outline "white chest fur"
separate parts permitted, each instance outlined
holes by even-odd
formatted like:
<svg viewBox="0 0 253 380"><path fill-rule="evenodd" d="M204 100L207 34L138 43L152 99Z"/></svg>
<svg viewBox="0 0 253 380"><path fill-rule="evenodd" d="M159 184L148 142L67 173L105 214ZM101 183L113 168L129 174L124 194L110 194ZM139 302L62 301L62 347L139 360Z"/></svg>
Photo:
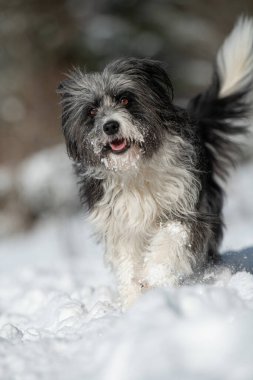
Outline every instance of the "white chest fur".
<svg viewBox="0 0 253 380"><path fill-rule="evenodd" d="M117 255L117 251L119 250L119 246L123 246L127 247L128 251L135 250L144 249L151 232L157 225L158 217L161 211L155 195L153 193L151 184L147 181L140 181L136 178L131 181L124 181L119 177L112 176L104 183L104 195L93 211L91 216L93 221L98 230L102 235L106 243L107 249L107 255L112 256ZM138 255L137 251L134 255Z"/></svg>

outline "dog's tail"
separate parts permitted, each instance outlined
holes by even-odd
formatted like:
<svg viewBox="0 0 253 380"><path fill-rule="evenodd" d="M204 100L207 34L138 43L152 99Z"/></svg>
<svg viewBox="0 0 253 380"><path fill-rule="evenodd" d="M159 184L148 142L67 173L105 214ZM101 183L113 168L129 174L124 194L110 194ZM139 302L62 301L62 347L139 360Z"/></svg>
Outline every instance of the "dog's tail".
<svg viewBox="0 0 253 380"><path fill-rule="evenodd" d="M226 39L217 54L214 70L213 82L206 92L200 94L191 100L188 109L193 118L197 121L202 139L205 145L207 154L209 155L213 174L224 180L229 172L229 168L237 162L238 154L242 154L242 147L239 137L246 133L250 125L250 120L249 116L252 110L253 102L253 19L245 17L240 17L231 33Z"/></svg>

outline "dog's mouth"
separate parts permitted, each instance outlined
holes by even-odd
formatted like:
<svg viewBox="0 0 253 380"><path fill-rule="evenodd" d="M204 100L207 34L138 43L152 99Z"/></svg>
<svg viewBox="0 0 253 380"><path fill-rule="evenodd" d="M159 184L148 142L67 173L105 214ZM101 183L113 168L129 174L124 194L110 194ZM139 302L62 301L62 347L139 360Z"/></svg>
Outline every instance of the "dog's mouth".
<svg viewBox="0 0 253 380"><path fill-rule="evenodd" d="M113 140L106 145L105 148L106 150L111 152L115 154L121 154L125 152L129 149L131 145L126 139L122 138L118 138L114 140Z"/></svg>
<svg viewBox="0 0 253 380"><path fill-rule="evenodd" d="M123 172L131 168L137 169L137 163L140 159L142 155L143 151L142 150L141 143L134 141L131 139L127 139L120 136L113 139L105 144L102 149L101 162L104 164L105 168L111 170L115 172Z"/></svg>

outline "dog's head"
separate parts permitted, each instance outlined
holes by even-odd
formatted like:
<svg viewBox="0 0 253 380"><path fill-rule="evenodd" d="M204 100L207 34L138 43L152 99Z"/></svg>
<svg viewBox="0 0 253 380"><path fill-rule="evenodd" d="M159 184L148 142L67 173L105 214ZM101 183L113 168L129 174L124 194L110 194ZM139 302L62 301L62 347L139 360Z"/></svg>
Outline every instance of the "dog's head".
<svg viewBox="0 0 253 380"><path fill-rule="evenodd" d="M172 85L165 71L159 62L145 59L136 59L132 58L117 60L106 66L102 73L84 73L76 69L68 78L60 84L58 92L62 95L63 114L62 119L64 133L69 154L77 162L88 168L121 172L138 167L141 161L150 158L162 143L165 131L165 120L173 119L174 109L172 105Z"/></svg>

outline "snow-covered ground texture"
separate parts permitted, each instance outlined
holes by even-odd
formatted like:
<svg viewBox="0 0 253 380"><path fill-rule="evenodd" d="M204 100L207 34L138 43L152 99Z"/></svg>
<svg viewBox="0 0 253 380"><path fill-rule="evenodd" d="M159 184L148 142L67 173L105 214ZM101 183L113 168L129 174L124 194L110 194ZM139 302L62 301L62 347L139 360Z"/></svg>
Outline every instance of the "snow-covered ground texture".
<svg viewBox="0 0 253 380"><path fill-rule="evenodd" d="M148 292L126 313L121 312L114 281L103 265L102 248L96 245L83 215L68 218L43 220L29 233L2 240L0 244L0 380L207 380L253 380L253 274L253 224L253 165L248 164L237 171L229 185L229 197L226 206L226 218L228 227L223 244L223 251L236 251L223 255L223 263L215 268L209 268L202 277L185 286L175 289L159 289Z"/></svg>

